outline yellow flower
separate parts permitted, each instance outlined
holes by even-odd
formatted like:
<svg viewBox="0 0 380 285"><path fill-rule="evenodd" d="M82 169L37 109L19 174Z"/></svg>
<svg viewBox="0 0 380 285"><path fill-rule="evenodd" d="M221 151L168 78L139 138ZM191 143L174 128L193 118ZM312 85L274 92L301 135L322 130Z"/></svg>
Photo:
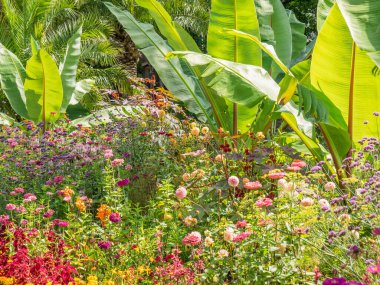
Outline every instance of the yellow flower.
<svg viewBox="0 0 380 285"><path fill-rule="evenodd" d="M5 285L10 285L14 284L14 279L11 277L0 277L0 284Z"/></svg>
<svg viewBox="0 0 380 285"><path fill-rule="evenodd" d="M200 132L200 129L197 127L195 127L191 129L191 134L194 136L198 136Z"/></svg>
<svg viewBox="0 0 380 285"><path fill-rule="evenodd" d="M87 281L87 285L98 285L98 278L95 276L94 275L90 275L87 279L88 283Z"/></svg>
<svg viewBox="0 0 380 285"><path fill-rule="evenodd" d="M158 113L158 117L161 118L165 117L166 113L164 110L159 110Z"/></svg>

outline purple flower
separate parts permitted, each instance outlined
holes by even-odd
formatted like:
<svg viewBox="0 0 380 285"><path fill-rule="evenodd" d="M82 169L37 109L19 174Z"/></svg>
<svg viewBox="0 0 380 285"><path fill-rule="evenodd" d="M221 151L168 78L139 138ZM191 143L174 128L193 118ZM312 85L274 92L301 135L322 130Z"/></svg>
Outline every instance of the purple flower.
<svg viewBox="0 0 380 285"><path fill-rule="evenodd" d="M380 235L380 228L373 228L372 231L372 235L376 236Z"/></svg>
<svg viewBox="0 0 380 285"><path fill-rule="evenodd" d="M119 213L111 213L109 217L109 220L114 223L117 223L121 221L121 218Z"/></svg>
<svg viewBox="0 0 380 285"><path fill-rule="evenodd" d="M99 248L103 249L107 249L111 247L111 242L109 241L99 241L98 244Z"/></svg>
<svg viewBox="0 0 380 285"><path fill-rule="evenodd" d="M128 179L121 180L117 182L117 186L119 187L123 187L128 185L130 182L131 181L127 178Z"/></svg>
<svg viewBox="0 0 380 285"><path fill-rule="evenodd" d="M363 285L363 284L356 281L350 280L349 281L344 278L338 277L333 277L335 278L327 279L321 284L326 285Z"/></svg>
<svg viewBox="0 0 380 285"><path fill-rule="evenodd" d="M343 278L335 277L336 278L327 279L323 281L322 285L347 285L347 280Z"/></svg>

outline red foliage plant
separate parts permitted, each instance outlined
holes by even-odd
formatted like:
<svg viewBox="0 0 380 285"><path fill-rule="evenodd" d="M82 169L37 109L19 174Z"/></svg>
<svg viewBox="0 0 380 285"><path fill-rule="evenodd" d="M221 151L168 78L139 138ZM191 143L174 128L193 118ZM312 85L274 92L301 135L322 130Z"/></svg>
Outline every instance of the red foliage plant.
<svg viewBox="0 0 380 285"><path fill-rule="evenodd" d="M43 233L47 241L47 251L37 256L30 253L28 247L31 243L26 230L13 224L7 216L0 216L0 276L7 277L13 277L16 284L21 284L32 283L36 285L51 283L52 284L67 284L74 281L73 276L78 271L66 260L65 249L66 245L63 239L58 236L54 231L50 230Z"/></svg>

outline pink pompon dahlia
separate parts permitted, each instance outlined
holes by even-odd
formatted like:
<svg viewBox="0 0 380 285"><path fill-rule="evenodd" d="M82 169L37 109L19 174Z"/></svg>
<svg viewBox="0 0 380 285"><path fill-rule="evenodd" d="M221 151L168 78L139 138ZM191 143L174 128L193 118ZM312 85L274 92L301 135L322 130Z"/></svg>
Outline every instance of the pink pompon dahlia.
<svg viewBox="0 0 380 285"><path fill-rule="evenodd" d="M235 176L231 176L228 178L228 182L229 186L234 187L234 188L238 186L239 184L239 178Z"/></svg>
<svg viewBox="0 0 380 285"><path fill-rule="evenodd" d="M195 231L188 234L183 238L182 243L186 245L195 245L199 244L202 240L201 234L198 232Z"/></svg>

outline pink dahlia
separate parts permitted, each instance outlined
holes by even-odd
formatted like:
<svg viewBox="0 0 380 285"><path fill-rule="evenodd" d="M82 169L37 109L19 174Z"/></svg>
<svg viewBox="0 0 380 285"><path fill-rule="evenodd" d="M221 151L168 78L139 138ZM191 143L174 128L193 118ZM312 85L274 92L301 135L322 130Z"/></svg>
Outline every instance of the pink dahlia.
<svg viewBox="0 0 380 285"><path fill-rule="evenodd" d="M252 236L252 232L250 231L246 231L248 232L245 232L238 234L233 238L233 242L240 242L244 240L250 236L251 234Z"/></svg>
<svg viewBox="0 0 380 285"><path fill-rule="evenodd" d="M284 177L286 173L282 172L272 172L274 173L269 173L268 176L270 179L280 179Z"/></svg>
<svg viewBox="0 0 380 285"><path fill-rule="evenodd" d="M255 202L256 206L260 208L265 207L271 206L273 201L269 198L259 198L256 202L256 204Z"/></svg>
<svg viewBox="0 0 380 285"><path fill-rule="evenodd" d="M244 188L251 190L261 188L262 186L262 184L258 181L254 181L252 182L248 182L244 184Z"/></svg>
<svg viewBox="0 0 380 285"><path fill-rule="evenodd" d="M290 166L285 169L288 171L296 172L301 170L302 169L298 166Z"/></svg>
<svg viewBox="0 0 380 285"><path fill-rule="evenodd" d="M195 231L188 234L183 238L182 243L186 245L195 245L199 244L202 240L201 234L198 232Z"/></svg>
<svg viewBox="0 0 380 285"><path fill-rule="evenodd" d="M187 191L185 187L180 187L176 190L175 194L178 199L184 199L187 195Z"/></svg>
<svg viewBox="0 0 380 285"><path fill-rule="evenodd" d="M302 168L306 166L306 163L304 161L300 160L297 160L297 159L293 161L291 165L293 167L297 166L298 167Z"/></svg>

